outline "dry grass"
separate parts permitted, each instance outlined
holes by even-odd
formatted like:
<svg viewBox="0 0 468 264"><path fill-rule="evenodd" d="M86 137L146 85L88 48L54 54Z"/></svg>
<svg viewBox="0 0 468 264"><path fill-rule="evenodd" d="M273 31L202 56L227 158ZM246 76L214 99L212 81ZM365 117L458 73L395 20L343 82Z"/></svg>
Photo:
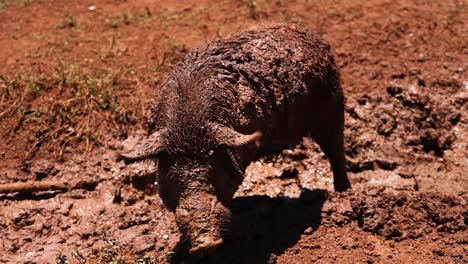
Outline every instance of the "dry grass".
<svg viewBox="0 0 468 264"><path fill-rule="evenodd" d="M30 74L22 74L12 77L0 76L0 121L2 121L1 131L5 138L12 133L29 135L28 142L30 146L25 154L23 159L31 159L42 147L53 153L57 159L63 159L64 154L67 146L79 146L82 151L87 152L97 145L103 145L107 134L121 138L127 135L127 126L133 124L138 117L142 117L143 113L132 110L131 105L138 101L122 88L126 82L119 82L120 73L102 71L90 73L84 68L73 64L68 66L58 65L53 69L47 69L40 73Z"/></svg>

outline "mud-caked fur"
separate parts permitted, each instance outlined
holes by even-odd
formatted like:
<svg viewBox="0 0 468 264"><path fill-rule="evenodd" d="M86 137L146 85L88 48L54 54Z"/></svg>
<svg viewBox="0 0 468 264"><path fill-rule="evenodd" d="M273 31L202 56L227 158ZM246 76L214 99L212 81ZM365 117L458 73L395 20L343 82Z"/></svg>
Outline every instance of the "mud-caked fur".
<svg viewBox="0 0 468 264"><path fill-rule="evenodd" d="M204 47L196 48L179 63L162 84L151 109L148 123L149 135L157 134L158 148L162 149L158 155L160 171L160 193L166 205L172 210L182 210L186 220L178 223L184 233L195 232L196 227L190 227L190 208L202 208L196 204L208 199L203 194L213 194L226 208L242 179L243 173L249 163L260 155L275 153L300 142L304 136L311 136L328 156L333 170L336 190L343 191L350 187L345 171L343 147L344 100L339 78L339 73L330 50L330 45L319 36L306 27L298 24L288 24L254 29L214 40ZM259 131L262 135L255 143L236 146L219 144L230 138L216 127L231 129L241 134L249 135ZM209 211L207 204L202 211Z"/></svg>

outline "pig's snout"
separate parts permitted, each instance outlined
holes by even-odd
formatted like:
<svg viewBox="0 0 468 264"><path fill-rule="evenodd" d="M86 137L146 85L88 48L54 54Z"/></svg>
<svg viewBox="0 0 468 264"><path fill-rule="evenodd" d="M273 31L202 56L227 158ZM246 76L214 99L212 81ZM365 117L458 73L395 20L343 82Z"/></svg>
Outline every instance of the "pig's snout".
<svg viewBox="0 0 468 264"><path fill-rule="evenodd" d="M223 242L223 239L221 238L216 239L210 236L200 236L194 244L190 249L189 252L190 254L199 255L206 255L211 253L217 249Z"/></svg>
<svg viewBox="0 0 468 264"><path fill-rule="evenodd" d="M175 212L177 224L183 235L189 240L190 246L189 253L196 255L204 255L209 254L216 250L223 242L222 233L223 227L230 221L230 214L228 208L222 205L214 195L203 193L197 193L196 195L187 197L181 200Z"/></svg>

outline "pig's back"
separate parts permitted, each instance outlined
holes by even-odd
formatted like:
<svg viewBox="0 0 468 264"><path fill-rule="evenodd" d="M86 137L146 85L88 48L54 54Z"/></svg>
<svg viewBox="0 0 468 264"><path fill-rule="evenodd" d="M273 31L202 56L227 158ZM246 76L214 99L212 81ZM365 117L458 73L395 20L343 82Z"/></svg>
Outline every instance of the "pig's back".
<svg viewBox="0 0 468 264"><path fill-rule="evenodd" d="M323 39L306 27L298 24L287 24L250 30L214 40L204 47L195 49L184 58L170 75L161 89L160 98L177 97L182 93L192 101L191 107L205 108L204 114L209 121L218 122L236 129L240 132L251 132L258 129L267 130L274 130L297 112L297 103L307 98L322 94L334 94L333 87L322 85L326 80L331 63L334 68L333 60L329 51L330 47ZM157 99L154 105L162 105L165 112L178 110L173 110L163 102ZM163 121L167 113L159 114L159 120ZM153 107L153 117L158 115L157 107ZM187 85L179 85L182 79Z"/></svg>
<svg viewBox="0 0 468 264"><path fill-rule="evenodd" d="M306 27L295 24L289 24L248 31L212 42L205 51L206 56L214 58L214 68L216 73L208 87L212 87L213 101L219 102L218 107L213 107L213 115L217 116L225 111L225 116L235 116L234 123L239 122L238 130L256 130L259 126L270 126L274 128L284 122L295 108L300 100L322 94L331 94L335 92L333 86L321 85L326 81L329 70L334 70L333 60L329 51L330 47L326 42Z"/></svg>

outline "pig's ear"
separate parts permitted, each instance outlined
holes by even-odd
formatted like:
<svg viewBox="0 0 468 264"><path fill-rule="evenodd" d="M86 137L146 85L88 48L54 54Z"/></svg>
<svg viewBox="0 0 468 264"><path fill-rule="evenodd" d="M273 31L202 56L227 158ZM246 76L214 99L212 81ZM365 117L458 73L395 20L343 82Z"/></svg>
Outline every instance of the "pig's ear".
<svg viewBox="0 0 468 264"><path fill-rule="evenodd" d="M257 146L260 144L260 140L262 136L262 131L257 131L251 134L243 134L236 131L228 127L218 124L214 123L210 123L211 130L215 139L217 144L222 146L231 147L238 147L247 145L254 142Z"/></svg>
<svg viewBox="0 0 468 264"><path fill-rule="evenodd" d="M161 134L165 131L163 130L154 132L136 146L134 150L133 150L128 153L123 154L119 154L118 159L123 161L127 164L133 163L149 159L156 158L160 153L164 151L164 149L161 143Z"/></svg>

